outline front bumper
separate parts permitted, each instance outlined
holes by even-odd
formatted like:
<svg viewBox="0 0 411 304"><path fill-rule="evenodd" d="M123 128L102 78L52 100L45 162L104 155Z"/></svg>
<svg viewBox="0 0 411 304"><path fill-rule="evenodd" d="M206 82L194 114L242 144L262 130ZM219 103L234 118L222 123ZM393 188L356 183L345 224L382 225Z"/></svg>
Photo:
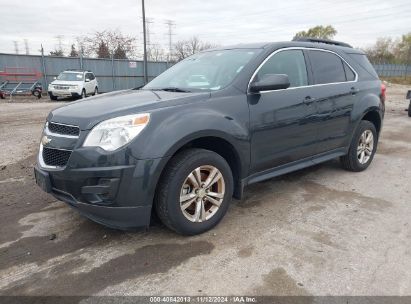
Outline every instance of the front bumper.
<svg viewBox="0 0 411 304"><path fill-rule="evenodd" d="M81 92L74 91L70 90L56 90L54 91L48 91L48 95L50 96L59 97L69 97L78 98L81 96Z"/></svg>
<svg viewBox="0 0 411 304"><path fill-rule="evenodd" d="M46 168L36 165L35 172L37 184L46 192L50 192L53 196L79 211L83 215L92 220L106 226L118 229L132 229L149 226L150 222L152 204L156 185L160 175L161 169L166 161L163 157L159 159L139 160L130 160L128 165L114 166L100 166L96 163L84 168L77 168L69 165L60 170ZM71 155L74 161L80 155Z"/></svg>

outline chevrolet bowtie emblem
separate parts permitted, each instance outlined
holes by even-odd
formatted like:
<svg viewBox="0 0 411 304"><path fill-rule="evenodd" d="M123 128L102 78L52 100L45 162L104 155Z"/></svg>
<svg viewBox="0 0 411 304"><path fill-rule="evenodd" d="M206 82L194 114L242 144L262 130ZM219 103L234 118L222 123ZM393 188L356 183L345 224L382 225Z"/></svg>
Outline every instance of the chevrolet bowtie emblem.
<svg viewBox="0 0 411 304"><path fill-rule="evenodd" d="M46 136L43 136L41 140L42 145L44 146L51 142L51 139Z"/></svg>

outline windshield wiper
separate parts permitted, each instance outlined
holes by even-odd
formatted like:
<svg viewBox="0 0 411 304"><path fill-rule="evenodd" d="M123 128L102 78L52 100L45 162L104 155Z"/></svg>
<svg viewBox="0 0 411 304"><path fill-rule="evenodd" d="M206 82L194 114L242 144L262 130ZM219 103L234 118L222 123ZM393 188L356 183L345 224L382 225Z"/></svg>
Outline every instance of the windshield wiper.
<svg viewBox="0 0 411 304"><path fill-rule="evenodd" d="M158 89L159 90L165 91L176 92L181 92L186 93L191 92L191 91L184 89L183 89L176 87L167 87Z"/></svg>

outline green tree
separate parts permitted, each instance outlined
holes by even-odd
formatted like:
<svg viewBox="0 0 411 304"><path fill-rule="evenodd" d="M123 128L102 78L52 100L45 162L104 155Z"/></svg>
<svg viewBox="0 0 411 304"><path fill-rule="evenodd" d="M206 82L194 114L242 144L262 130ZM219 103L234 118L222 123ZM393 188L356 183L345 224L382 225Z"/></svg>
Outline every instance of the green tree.
<svg viewBox="0 0 411 304"><path fill-rule="evenodd" d="M76 49L74 44L71 45L71 50L69 56L70 57L78 57L79 55Z"/></svg>
<svg viewBox="0 0 411 304"><path fill-rule="evenodd" d="M59 49L60 50L55 49L54 51L50 51L50 56L64 56L64 54L63 50Z"/></svg>
<svg viewBox="0 0 411 304"><path fill-rule="evenodd" d="M394 63L395 61L394 49L395 47L395 42L393 42L392 38L386 37L381 37L379 38L378 38L374 45L366 49L365 50L370 61L374 63Z"/></svg>
<svg viewBox="0 0 411 304"><path fill-rule="evenodd" d="M402 35L401 39L395 44L393 52L394 55L400 63L407 64L411 64L411 32L410 31L409 33Z"/></svg>
<svg viewBox="0 0 411 304"><path fill-rule="evenodd" d="M127 59L127 55L125 50L119 45L115 48L113 56L115 59Z"/></svg>
<svg viewBox="0 0 411 304"><path fill-rule="evenodd" d="M97 53L97 57L100 58L110 58L110 53L107 45L104 41L100 41L99 45L98 46Z"/></svg>
<svg viewBox="0 0 411 304"><path fill-rule="evenodd" d="M333 39L334 37L337 33L337 31L333 26L329 25L325 26L320 25L308 29L307 31L301 31L296 33L294 37L295 38L308 37L312 38L327 39Z"/></svg>

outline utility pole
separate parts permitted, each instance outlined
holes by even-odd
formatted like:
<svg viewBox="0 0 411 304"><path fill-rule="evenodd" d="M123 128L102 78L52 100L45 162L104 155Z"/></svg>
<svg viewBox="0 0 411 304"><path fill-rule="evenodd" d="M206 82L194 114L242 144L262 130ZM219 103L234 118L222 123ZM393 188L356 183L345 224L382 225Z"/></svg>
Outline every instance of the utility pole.
<svg viewBox="0 0 411 304"><path fill-rule="evenodd" d="M58 45L59 49L58 50L62 52L63 50L62 43L63 35L58 35L55 37L58 41Z"/></svg>
<svg viewBox="0 0 411 304"><path fill-rule="evenodd" d="M28 39L24 39L25 49L26 55L29 55L30 54L29 50Z"/></svg>
<svg viewBox="0 0 411 304"><path fill-rule="evenodd" d="M147 59L147 49L146 32L146 28L145 11L145 7L144 0L142 0L142 9L143 27L143 34L144 52L144 64L143 62L144 68L144 84L147 84L148 82L148 78Z"/></svg>
<svg viewBox="0 0 411 304"><path fill-rule="evenodd" d="M15 54L19 54L19 52L18 41L13 41L14 44Z"/></svg>
<svg viewBox="0 0 411 304"><path fill-rule="evenodd" d="M172 35L174 35L172 31L173 30L173 26L175 26L175 23L171 20L166 20L165 24L168 26L168 31L167 35L168 35L169 48L168 57L167 61L170 62L172 51Z"/></svg>

